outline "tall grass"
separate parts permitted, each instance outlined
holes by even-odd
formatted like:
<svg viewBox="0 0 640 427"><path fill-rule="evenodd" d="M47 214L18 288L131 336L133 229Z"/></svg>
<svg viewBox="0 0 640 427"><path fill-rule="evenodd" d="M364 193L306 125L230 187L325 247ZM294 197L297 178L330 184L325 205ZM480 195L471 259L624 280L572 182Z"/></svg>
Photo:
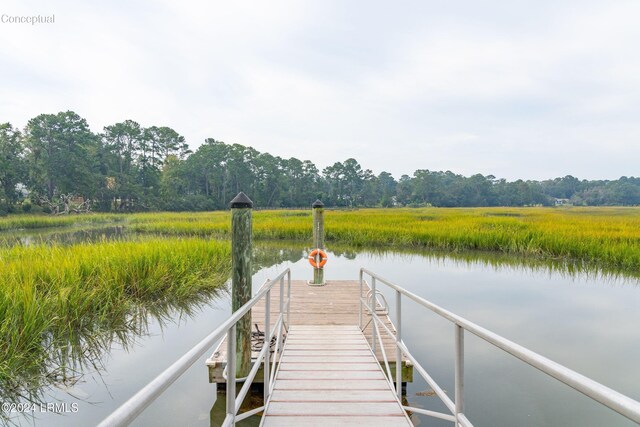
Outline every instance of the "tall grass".
<svg viewBox="0 0 640 427"><path fill-rule="evenodd" d="M481 250L576 262L597 267L634 271L640 270L640 208L466 208L444 209L433 208L411 209L366 209L347 211L326 211L326 241L358 247L435 248L450 251ZM140 232L186 235L229 237L229 216L225 211L213 213L153 214L135 215L131 220L133 230ZM259 239L296 239L310 243L312 233L311 214L300 211L259 211L254 213L254 236Z"/></svg>
<svg viewBox="0 0 640 427"><path fill-rule="evenodd" d="M476 208L366 209L347 211L326 211L326 241L362 247L415 248L435 248L450 251L481 250L576 262L598 267L634 271L640 269L640 208L619 208L609 207L575 208ZM72 226L82 218L96 223L123 220L134 232L182 236L204 236L228 239L230 223L228 212L201 212L197 213L148 213L128 215L104 215L68 217L10 217L0 220L0 229L14 227L20 223L32 226ZM254 213L254 238L259 239L288 239L310 242L312 233L311 212L278 210L274 211L258 211Z"/></svg>
<svg viewBox="0 0 640 427"><path fill-rule="evenodd" d="M7 230L30 229L56 227L67 227L86 224L95 224L110 223L124 220L126 216L119 214L89 214L85 215L71 215L59 216L37 215L13 215L6 217L0 217L0 231Z"/></svg>
<svg viewBox="0 0 640 427"><path fill-rule="evenodd" d="M102 335L127 330L134 315L145 305L179 304L188 301L197 295L215 290L224 283L230 272L230 248L227 243L190 238L172 239L154 239L126 242L105 242L64 246L14 247L0 250L0 375L0 393L3 397L29 394L43 379L58 368L60 352L70 351L70 343L96 339Z"/></svg>
<svg viewBox="0 0 640 427"><path fill-rule="evenodd" d="M91 352L97 342L107 349L114 334L124 341L128 331L138 328L145 309L154 309L162 316L163 307L185 306L198 297L217 290L228 276L230 269L230 249L228 243L230 220L228 212L200 213L150 213L127 215L94 215L69 217L19 216L0 219L0 230L20 228L65 227L121 221L128 229L149 235L149 239L67 245L56 244L0 248L0 394L5 398L30 393L54 373L65 378L65 360L75 352ZM328 244L340 248L365 248L369 250L434 248L447 252L483 251L518 255L529 259L552 260L559 265L570 263L637 274L640 269L640 208L488 208L454 209L423 208L419 209L366 209L347 211L326 211L325 229ZM281 257L295 261L303 255L305 245L311 245L312 223L310 211L278 211L254 212L254 237L259 240L286 239L294 242ZM270 264L271 255L256 247L256 266ZM215 240L198 238L203 236L219 238ZM153 237L160 233L170 238Z"/></svg>

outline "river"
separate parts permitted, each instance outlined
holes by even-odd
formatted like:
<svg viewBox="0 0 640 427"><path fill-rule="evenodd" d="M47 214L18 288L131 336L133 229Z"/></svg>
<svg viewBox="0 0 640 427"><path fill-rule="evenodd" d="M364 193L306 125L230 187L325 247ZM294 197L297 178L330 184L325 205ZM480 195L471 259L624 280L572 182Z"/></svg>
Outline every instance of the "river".
<svg viewBox="0 0 640 427"><path fill-rule="evenodd" d="M476 323L640 401L640 309L639 279L487 254L446 254L435 252L410 253L341 249L330 251L325 279L357 279L359 267L365 267L409 290ZM114 344L94 365L84 366L76 382L44 390L44 402L68 403L63 414L39 410L33 416L12 417L20 425L53 426L89 426L97 423L224 321L231 311L227 293L222 292L207 304L194 308L190 314L176 309L160 318L149 316L145 334L130 338L126 346ZM475 426L634 426L631 422L470 334L465 334L465 412ZM215 426L224 416L224 395L216 399L215 385L207 383L206 355L141 415L133 425ZM453 398L453 325L407 300L403 307L403 333L406 345L446 392ZM295 279L308 279L312 275L303 247L282 242L259 246L263 266L253 277L254 290L289 266ZM447 412L436 396L424 396L429 388L415 371L414 382L408 385L406 398L412 406ZM414 415L416 425L448 426L452 423ZM121 230L90 234L88 238L122 238ZM393 319L393 294L380 285L390 302ZM244 425L257 425L255 417ZM29 239L18 244L31 244Z"/></svg>

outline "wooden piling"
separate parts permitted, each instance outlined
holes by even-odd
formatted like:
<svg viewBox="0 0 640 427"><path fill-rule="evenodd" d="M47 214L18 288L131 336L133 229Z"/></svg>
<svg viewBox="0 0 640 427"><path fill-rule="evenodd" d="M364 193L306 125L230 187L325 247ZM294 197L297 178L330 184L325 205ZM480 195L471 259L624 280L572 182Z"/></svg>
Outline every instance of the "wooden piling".
<svg viewBox="0 0 640 427"><path fill-rule="evenodd" d="M252 287L251 259L252 255L252 212L253 202L241 191L230 203L231 211L232 255L232 312L236 311L251 299ZM251 363L251 312L249 312L236 324L236 378L246 377L250 371Z"/></svg>
<svg viewBox="0 0 640 427"><path fill-rule="evenodd" d="M314 249L320 249L324 250L324 205L320 200L316 200L312 205L313 231L313 237ZM322 267L319 268L314 268L314 276L312 284L317 285L324 285L324 271ZM317 263L320 261L318 256Z"/></svg>

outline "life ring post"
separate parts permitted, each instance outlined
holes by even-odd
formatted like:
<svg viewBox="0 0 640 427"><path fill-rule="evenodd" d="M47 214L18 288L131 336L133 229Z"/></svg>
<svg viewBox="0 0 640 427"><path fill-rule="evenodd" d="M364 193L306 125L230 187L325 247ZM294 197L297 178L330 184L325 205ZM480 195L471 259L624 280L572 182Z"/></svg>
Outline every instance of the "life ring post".
<svg viewBox="0 0 640 427"><path fill-rule="evenodd" d="M313 242L315 250L312 252L313 256L313 263L311 263L311 253L310 256L310 262L313 267L313 281L309 284L316 285L324 285L324 268L323 268L327 261L327 256L324 250L324 205L320 200L316 200L312 205L313 233Z"/></svg>

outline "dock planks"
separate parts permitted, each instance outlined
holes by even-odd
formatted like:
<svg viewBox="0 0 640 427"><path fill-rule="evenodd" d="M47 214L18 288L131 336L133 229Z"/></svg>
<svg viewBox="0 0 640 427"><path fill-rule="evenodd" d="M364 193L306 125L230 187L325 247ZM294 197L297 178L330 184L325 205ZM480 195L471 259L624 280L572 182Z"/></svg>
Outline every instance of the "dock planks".
<svg viewBox="0 0 640 427"><path fill-rule="evenodd" d="M341 357L366 357L370 352L370 346L348 341L355 336L362 335L358 329L359 289L358 280L340 281L329 280L325 286L309 286L306 281L294 280L291 285L291 315L290 324L297 327L299 331L308 330L314 333L299 336L299 338L287 337L291 350L306 344L315 345L313 362L325 363L325 369L340 365ZM226 345L224 340L207 361L210 382L223 383L222 371L226 365ZM393 339L381 330L384 345L392 371L395 372L395 345ZM280 298L280 288L277 283L271 291L271 323L274 324L277 318ZM260 301L252 310L252 324L257 324L261 331L264 331L264 302ZM403 382L411 382L413 375L412 365L403 358ZM368 340L371 336L371 315L364 310L363 315L363 324L369 323L364 332ZM387 315L379 315L389 329L394 329ZM284 356L289 358L306 357L308 354L298 354L293 351ZM378 344L375 355L379 363L383 364L383 357ZM327 327L340 325L356 327L345 330ZM335 362L327 362L326 355L336 357ZM261 373L259 372L255 382L261 382ZM340 356L335 355L333 351L340 348ZM257 357L257 351L252 357Z"/></svg>
<svg viewBox="0 0 640 427"><path fill-rule="evenodd" d="M385 426L413 426L402 407L390 383L386 380L381 367L366 341L365 337L356 325L337 325L305 326L291 325L284 349L283 357L277 372L273 391L267 403L261 423L265 427L302 426L345 426L350 425ZM330 346L319 344L315 338L323 334L340 338L338 342ZM344 355L355 346L361 354L353 355ZM317 356L318 351L322 351L322 356ZM319 357L324 361L318 362Z"/></svg>

